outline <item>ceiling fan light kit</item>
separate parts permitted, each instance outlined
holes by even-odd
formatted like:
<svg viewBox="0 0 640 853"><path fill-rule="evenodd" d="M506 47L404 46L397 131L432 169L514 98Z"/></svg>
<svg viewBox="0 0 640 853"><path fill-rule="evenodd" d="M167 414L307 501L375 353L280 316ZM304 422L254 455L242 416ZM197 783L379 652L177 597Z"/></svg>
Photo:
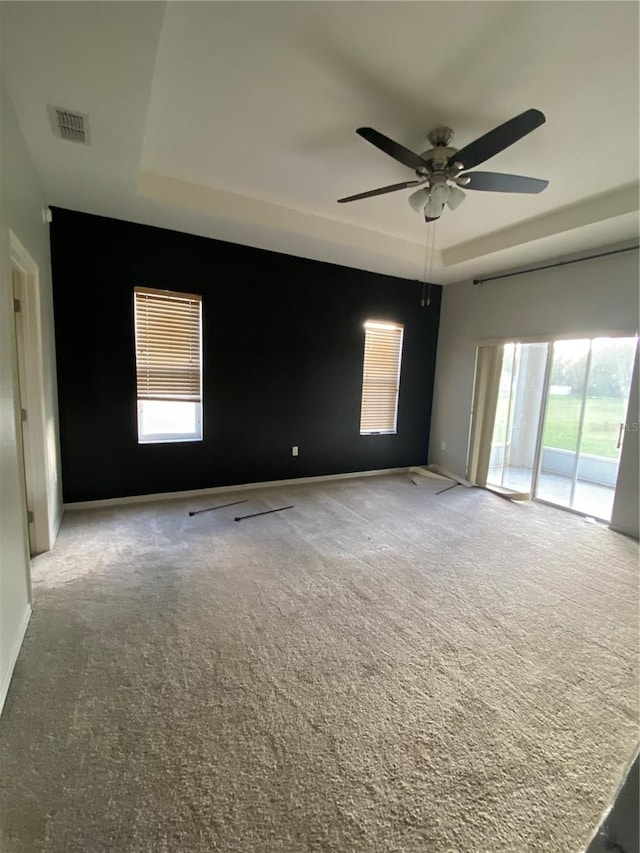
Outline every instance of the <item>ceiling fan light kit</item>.
<svg viewBox="0 0 640 853"><path fill-rule="evenodd" d="M417 154L372 128L358 128L356 133L403 165L414 170L416 179L375 189L339 199L339 203L351 202L416 186L421 188L409 196L409 203L416 212L423 214L427 222L439 219L446 205L454 211L467 196L459 187L480 191L532 194L542 192L548 185L548 181L516 175L487 172L466 172L497 154L540 126L546 121L544 114L536 109L529 109L490 131L459 150L450 146L455 132L449 127L437 127L427 135L432 149Z"/></svg>

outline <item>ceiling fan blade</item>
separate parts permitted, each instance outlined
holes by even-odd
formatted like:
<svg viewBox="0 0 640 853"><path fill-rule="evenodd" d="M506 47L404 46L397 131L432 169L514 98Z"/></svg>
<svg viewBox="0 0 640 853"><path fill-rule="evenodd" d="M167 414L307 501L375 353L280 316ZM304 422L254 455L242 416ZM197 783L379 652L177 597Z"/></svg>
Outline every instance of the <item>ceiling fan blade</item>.
<svg viewBox="0 0 640 853"><path fill-rule="evenodd" d="M511 145L544 123L546 119L541 111L534 109L529 109L492 130L461 149L449 159L449 164L460 163L465 170L469 169L487 160Z"/></svg>
<svg viewBox="0 0 640 853"><path fill-rule="evenodd" d="M408 167L414 169L425 167L425 162L420 156L379 132L371 128L363 127L357 129L357 133L366 140L399 162Z"/></svg>
<svg viewBox="0 0 640 853"><path fill-rule="evenodd" d="M419 185L424 182L419 180L413 180L383 187L343 198L338 200L338 203L344 203L371 197Z"/></svg>
<svg viewBox="0 0 640 853"><path fill-rule="evenodd" d="M539 193L547 187L549 182L544 180L515 175L487 172L472 172L464 175L465 178L470 178L469 182L464 184L465 189L495 192L518 193Z"/></svg>

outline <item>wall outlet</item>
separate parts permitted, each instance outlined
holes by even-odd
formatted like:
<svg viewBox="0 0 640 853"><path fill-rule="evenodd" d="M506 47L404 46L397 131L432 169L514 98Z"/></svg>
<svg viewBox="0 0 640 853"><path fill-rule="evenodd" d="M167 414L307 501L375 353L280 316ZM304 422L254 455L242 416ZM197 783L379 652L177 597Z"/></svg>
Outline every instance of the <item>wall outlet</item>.
<svg viewBox="0 0 640 853"><path fill-rule="evenodd" d="M299 450L298 446L292 446L292 456L296 457L297 455L298 457L298 450Z"/></svg>
<svg viewBox="0 0 640 853"><path fill-rule="evenodd" d="M441 444L441 450L446 450L446 442L442 441Z"/></svg>

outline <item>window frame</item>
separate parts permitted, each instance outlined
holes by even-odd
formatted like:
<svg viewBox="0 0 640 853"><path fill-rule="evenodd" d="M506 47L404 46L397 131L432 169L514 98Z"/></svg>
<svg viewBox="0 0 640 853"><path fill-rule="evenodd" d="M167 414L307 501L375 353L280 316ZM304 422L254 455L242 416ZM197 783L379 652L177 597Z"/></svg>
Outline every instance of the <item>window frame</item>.
<svg viewBox="0 0 640 853"><path fill-rule="evenodd" d="M402 371L402 365L405 327L402 323L390 320L368 319L363 323L364 333L361 400L360 411L360 436L387 435L397 435L398 429L399 395ZM367 330L376 328L399 332L398 358L395 388L393 427L380 429L363 429L362 424L365 406L365 389L367 382L366 364L367 358Z"/></svg>
<svg viewBox="0 0 640 853"><path fill-rule="evenodd" d="M203 299L202 295L166 289L151 288L142 286L135 286L133 294L134 356L136 375L136 405L137 439L138 444L189 443L204 441L203 416ZM138 372L139 368L138 315L137 294L194 301L198 303L198 348L199 396L197 400L168 397L157 397L139 396L139 385ZM164 401L168 403L193 403L196 407L196 417L195 430L191 432L152 433L143 431L143 414L142 409L144 402Z"/></svg>

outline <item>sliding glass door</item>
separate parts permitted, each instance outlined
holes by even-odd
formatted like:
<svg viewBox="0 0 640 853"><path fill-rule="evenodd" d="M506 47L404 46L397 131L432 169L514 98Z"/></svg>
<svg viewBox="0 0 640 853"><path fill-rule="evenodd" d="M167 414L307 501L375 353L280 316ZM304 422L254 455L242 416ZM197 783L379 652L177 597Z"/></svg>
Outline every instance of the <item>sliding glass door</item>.
<svg viewBox="0 0 640 853"><path fill-rule="evenodd" d="M544 390L548 343L520 344L516 343L504 345L498 396L487 479L487 484L522 492L532 492L540 418Z"/></svg>
<svg viewBox="0 0 640 853"><path fill-rule="evenodd" d="M535 497L561 506L572 507L575 490L575 480L580 442L580 427L582 420L584 399L589 362L590 341L586 339L554 342L552 346L550 374L546 400L546 412L537 485Z"/></svg>
<svg viewBox="0 0 640 853"><path fill-rule="evenodd" d="M513 343L484 348L477 375L469 470L475 482L494 488L524 493L543 501L610 521L627 414L628 399L638 338L599 338L536 343Z"/></svg>
<svg viewBox="0 0 640 853"><path fill-rule="evenodd" d="M553 344L552 359L538 476L535 496L540 499L606 520L610 520L619 465L637 338L596 338L589 340L557 341Z"/></svg>

